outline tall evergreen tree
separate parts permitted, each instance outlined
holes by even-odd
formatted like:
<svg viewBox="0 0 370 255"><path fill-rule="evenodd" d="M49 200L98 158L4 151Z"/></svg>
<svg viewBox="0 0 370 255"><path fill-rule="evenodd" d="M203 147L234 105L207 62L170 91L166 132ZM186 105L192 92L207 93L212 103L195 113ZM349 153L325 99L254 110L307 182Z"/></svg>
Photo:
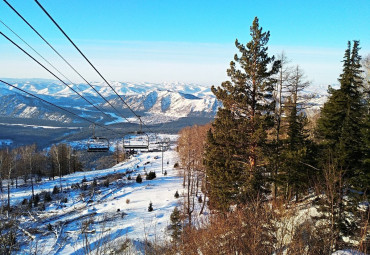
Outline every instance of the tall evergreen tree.
<svg viewBox="0 0 370 255"><path fill-rule="evenodd" d="M362 179L361 183L370 183L370 53L363 59L364 76L363 87L365 107L364 114L362 130L363 142L363 158L362 162L364 171L362 175L360 175L360 179ZM364 189L367 195L370 196L370 186Z"/></svg>
<svg viewBox="0 0 370 255"><path fill-rule="evenodd" d="M358 195L363 191L368 190L369 178L369 170L364 167L363 160L365 156L364 149L363 123L366 110L363 89L363 79L361 75L361 58L359 54L359 42L355 40L352 46L350 41L344 55L343 66L343 71L339 79L340 85L340 89L334 89L329 87L329 98L322 108L321 115L318 121L318 130L319 138L323 139L324 152L322 169L330 169L332 167L330 176L338 176L335 178L326 178L326 187L333 187L329 190L324 190L328 201L321 206L323 211L329 212L328 217L332 219L332 232L335 233L333 239L335 240L333 250L338 249L343 241L343 237L352 235L352 238L359 238L358 229L358 224L361 219L358 207ZM328 171L324 172L324 180ZM325 210L332 207L331 211ZM330 197L335 197L335 199L330 199ZM354 189L358 191L353 192Z"/></svg>
<svg viewBox="0 0 370 255"><path fill-rule="evenodd" d="M329 98L322 108L321 115L318 121L318 130L319 136L323 139L325 147L334 154L334 159L338 161L338 167L345 171L345 178L350 179L355 183L359 184L357 178L363 175L364 169L362 165L363 153L363 139L361 131L365 107L362 86L363 88L363 79L361 76L361 68L359 50L359 41L354 41L352 49L351 42L348 42L348 47L345 52L343 63L343 71L339 78L340 88L336 90L329 86Z"/></svg>
<svg viewBox="0 0 370 255"><path fill-rule="evenodd" d="M208 134L206 155L207 173L209 182L211 206L224 210L228 208L230 204L244 201L262 191L264 184L262 180L263 172L266 168L266 159L264 155L267 145L267 135L273 124L275 105L273 94L276 80L272 76L278 72L280 62L267 55L267 45L270 36L270 32L262 32L257 16L249 30L252 40L245 45L236 40L235 44L241 55L235 54L234 59L231 63L227 73L231 80L223 82L219 88L212 87L213 94L224 104L218 111L213 127L213 131ZM267 70L270 64L272 69Z"/></svg>

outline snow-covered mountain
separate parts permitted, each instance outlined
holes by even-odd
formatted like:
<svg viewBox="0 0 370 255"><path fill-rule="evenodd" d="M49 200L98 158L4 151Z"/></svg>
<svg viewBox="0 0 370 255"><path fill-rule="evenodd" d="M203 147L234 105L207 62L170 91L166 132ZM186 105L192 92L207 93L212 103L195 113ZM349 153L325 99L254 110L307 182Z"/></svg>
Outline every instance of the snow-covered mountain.
<svg viewBox="0 0 370 255"><path fill-rule="evenodd" d="M134 111L138 111L143 118L153 123L167 122L173 120L183 117L204 117L211 118L215 116L219 104L213 95L209 87L195 84L175 83L140 83L118 82L111 82L110 84L115 90L127 103ZM64 116L61 110L19 93L16 89L10 88L3 84L0 84L0 115L10 117L45 119L51 118L65 122L71 120ZM89 103L82 99L73 91L60 82L51 80L37 79L3 79L24 90L37 95L60 106L93 112L98 113ZM76 84L70 85L73 89L77 91L87 99L112 116L116 116L116 111L98 95L96 91L108 99L115 108L128 114L126 117L130 118L132 114L108 85L98 82L91 82L92 88L86 84Z"/></svg>
<svg viewBox="0 0 370 255"><path fill-rule="evenodd" d="M110 84L116 91L119 95L136 95L148 92L153 90L172 91L180 92L185 94L189 94L200 97L213 95L209 87L196 84L187 84L178 82L174 83L153 83L145 82L141 83L119 82L110 82ZM30 92L45 95L60 97L78 96L73 91L66 87L63 83L54 80L40 79L8 79L2 79L20 88ZM90 84L101 94L106 97L116 96L115 94L109 86L102 82L91 82ZM66 83L74 89L84 95L94 96L92 97L98 96L96 92L87 84L73 84L73 85ZM0 85L0 92L4 88L13 92L16 89L9 88L5 85Z"/></svg>
<svg viewBox="0 0 370 255"><path fill-rule="evenodd" d="M214 117L219 105L218 101L212 96L206 96L200 97L176 91L164 90L154 90L140 94L125 96L124 99L134 111L139 111L151 114L158 114L170 117L191 117L195 116L210 117ZM116 107L118 107L122 104L120 98L114 98L109 102ZM104 106L108 107L109 103L105 103Z"/></svg>
<svg viewBox="0 0 370 255"><path fill-rule="evenodd" d="M11 117L23 118L38 119L51 120L66 123L68 123L72 121L71 117L66 115L66 113L55 108L54 109L47 104L37 99L32 98L28 97L18 94L7 94L0 96L0 116Z"/></svg>

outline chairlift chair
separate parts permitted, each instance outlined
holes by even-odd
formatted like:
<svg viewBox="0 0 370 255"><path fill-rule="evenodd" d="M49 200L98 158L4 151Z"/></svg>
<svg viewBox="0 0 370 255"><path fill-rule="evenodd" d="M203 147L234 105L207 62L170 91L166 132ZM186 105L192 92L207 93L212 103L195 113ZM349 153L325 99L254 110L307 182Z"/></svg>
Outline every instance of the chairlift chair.
<svg viewBox="0 0 370 255"><path fill-rule="evenodd" d="M91 137L91 139L90 137L87 144L88 146L87 152L105 152L109 151L110 146L109 141L107 138L101 137Z"/></svg>
<svg viewBox="0 0 370 255"><path fill-rule="evenodd" d="M135 133L130 133L124 136L124 148L127 150L148 150L149 148L149 137L146 133L142 132L133 132Z"/></svg>
<svg viewBox="0 0 370 255"><path fill-rule="evenodd" d="M95 136L95 125L93 125L93 133L92 137L89 138L87 144L87 152L108 152L110 148L110 144L108 139L103 137L99 137Z"/></svg>
<svg viewBox="0 0 370 255"><path fill-rule="evenodd" d="M125 150L133 151L138 150L149 150L149 135L143 131L142 130L142 122L139 116L140 124L140 130L134 131L136 132L126 134L124 138L124 146Z"/></svg>

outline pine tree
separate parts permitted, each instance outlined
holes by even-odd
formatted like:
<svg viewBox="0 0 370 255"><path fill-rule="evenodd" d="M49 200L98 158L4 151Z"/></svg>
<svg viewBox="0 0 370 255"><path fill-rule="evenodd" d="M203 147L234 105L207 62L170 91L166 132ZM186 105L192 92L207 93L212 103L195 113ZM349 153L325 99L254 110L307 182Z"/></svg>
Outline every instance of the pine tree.
<svg viewBox="0 0 370 255"><path fill-rule="evenodd" d="M280 61L274 61L274 57L269 57L267 53L267 45L270 36L269 32L262 32L257 16L250 29L252 40L245 45L241 44L236 40L235 44L242 55L235 54L234 59L231 63L227 73L231 80L223 82L219 88L212 87L212 91L223 106L219 109L213 126L214 131L208 133L206 154L205 158L210 191L210 198L211 206L221 210L227 210L232 203L244 202L262 192L264 182L262 177L266 167L266 159L264 155L267 145L267 133L272 128L275 105L273 98L274 85L276 81L272 76L278 72ZM272 68L268 70L270 63Z"/></svg>

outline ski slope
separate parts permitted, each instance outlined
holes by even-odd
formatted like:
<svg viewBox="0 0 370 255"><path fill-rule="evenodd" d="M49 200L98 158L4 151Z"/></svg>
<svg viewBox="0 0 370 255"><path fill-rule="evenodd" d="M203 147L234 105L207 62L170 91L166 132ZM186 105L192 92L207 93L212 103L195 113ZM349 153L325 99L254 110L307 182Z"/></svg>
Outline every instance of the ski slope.
<svg viewBox="0 0 370 255"><path fill-rule="evenodd" d="M26 210L18 217L19 229L27 233L17 240L22 244L18 254L83 254L88 246L89 250L109 248L114 241L123 243L127 239L131 239L138 250L145 240L169 240L167 229L170 221L170 215L175 207L179 204L181 197L177 200L174 196L177 189L181 195L183 193L182 180L177 170L172 167L178 161L176 152L172 150L164 152L164 171L168 171L166 176L162 174L162 152L144 153L136 156L109 169L86 172L79 172L51 180L44 180L35 186L35 193L46 191L52 192L53 188L62 184L63 192L53 196L53 201L46 203L45 210ZM23 200L31 198L31 187L30 185L15 189L11 189L11 205L20 204ZM154 180L145 180L144 172L155 171L157 176ZM80 188L71 189L71 186L76 184L87 185L86 191ZM112 179L108 187L102 185L107 176L111 176ZM143 178L143 183L136 183L135 178L140 173ZM90 187L95 178L99 185L94 189ZM149 202L153 202L154 211L148 212ZM132 180L128 180L128 172L132 176ZM60 202L67 197L67 203ZM82 184L83 179L88 181Z"/></svg>

